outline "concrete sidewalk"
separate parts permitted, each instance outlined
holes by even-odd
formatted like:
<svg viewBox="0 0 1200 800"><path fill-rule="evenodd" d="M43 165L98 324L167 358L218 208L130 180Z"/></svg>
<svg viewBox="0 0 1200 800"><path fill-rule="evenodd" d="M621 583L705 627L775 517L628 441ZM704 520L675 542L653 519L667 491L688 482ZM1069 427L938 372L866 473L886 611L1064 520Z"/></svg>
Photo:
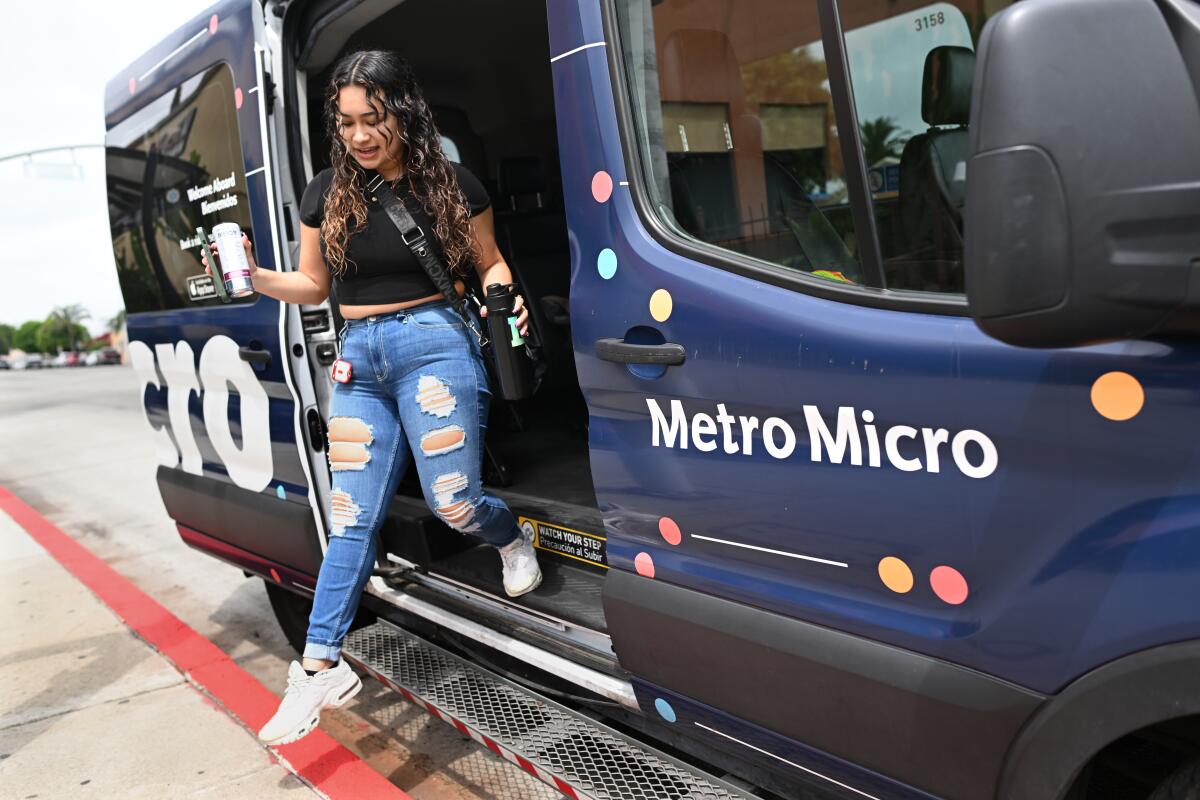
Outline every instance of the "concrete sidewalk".
<svg viewBox="0 0 1200 800"><path fill-rule="evenodd" d="M319 795L272 756L248 731L184 679L168 661L130 631L95 595L68 572L5 513L0 512L0 631L0 784L7 799L106 797L131 798L219 797L296 798Z"/></svg>

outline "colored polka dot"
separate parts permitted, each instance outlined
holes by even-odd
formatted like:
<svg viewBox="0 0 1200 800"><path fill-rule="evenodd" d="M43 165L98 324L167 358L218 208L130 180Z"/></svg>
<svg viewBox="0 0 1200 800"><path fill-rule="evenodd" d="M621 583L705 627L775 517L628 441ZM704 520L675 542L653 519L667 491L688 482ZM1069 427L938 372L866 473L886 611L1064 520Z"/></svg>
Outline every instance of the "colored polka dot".
<svg viewBox="0 0 1200 800"><path fill-rule="evenodd" d="M136 79L132 77L129 80L129 92L132 96L136 91Z"/></svg>
<svg viewBox="0 0 1200 800"><path fill-rule="evenodd" d="M655 578L655 567L652 557L647 553L641 552L634 559L635 568L638 574L644 577L651 578Z"/></svg>
<svg viewBox="0 0 1200 800"><path fill-rule="evenodd" d="M285 489L282 484L277 485L276 492L277 497L281 500L286 500L286 493Z"/></svg>
<svg viewBox="0 0 1200 800"><path fill-rule="evenodd" d="M656 710L662 718L671 723L675 723L678 718L672 706L665 699L657 698L654 704Z"/></svg>
<svg viewBox="0 0 1200 800"><path fill-rule="evenodd" d="M932 572L930 578L930 584L935 594L946 603L953 605L959 605L967 599L968 593L968 585L962 574L953 568L943 565L935 568Z"/></svg>
<svg viewBox="0 0 1200 800"><path fill-rule="evenodd" d="M1115 421L1123 421L1131 419L1141 411L1145 400L1144 389L1138 380L1128 373L1117 371L1113 371L1100 376L1094 383L1091 390L1091 401L1097 412L1106 418Z"/></svg>
<svg viewBox="0 0 1200 800"><path fill-rule="evenodd" d="M679 545L682 539L681 531L677 523L669 517L662 517L659 522L659 531L663 538L671 545Z"/></svg>
<svg viewBox="0 0 1200 800"><path fill-rule="evenodd" d="M878 573L881 580L887 588L897 593L903 594L909 592L914 586L914 576L909 566L902 560L893 556L889 556L882 559L878 565Z"/></svg>
<svg viewBox="0 0 1200 800"><path fill-rule="evenodd" d="M657 322L665 322L671 315L673 308L673 300L669 292L664 289L658 289L651 295L649 306L651 315Z"/></svg>
<svg viewBox="0 0 1200 800"><path fill-rule="evenodd" d="M599 254L597 260L597 268L600 276L606 280L611 279L615 274L617 270L617 258L615 252L609 248L605 248Z"/></svg>
<svg viewBox="0 0 1200 800"><path fill-rule="evenodd" d="M209 35L214 34L217 32L219 21L218 15L213 14L209 21L208 28Z"/></svg>
<svg viewBox="0 0 1200 800"><path fill-rule="evenodd" d="M270 574L273 580L278 583L281 582L280 576L274 568L270 568Z"/></svg>
<svg viewBox="0 0 1200 800"><path fill-rule="evenodd" d="M606 171L599 171L594 174L591 184L591 189L594 199L599 203L605 203L611 196L613 188L613 182L611 177Z"/></svg>
<svg viewBox="0 0 1200 800"><path fill-rule="evenodd" d="M235 90L235 107L239 110L242 106L244 97L242 89L238 86Z"/></svg>

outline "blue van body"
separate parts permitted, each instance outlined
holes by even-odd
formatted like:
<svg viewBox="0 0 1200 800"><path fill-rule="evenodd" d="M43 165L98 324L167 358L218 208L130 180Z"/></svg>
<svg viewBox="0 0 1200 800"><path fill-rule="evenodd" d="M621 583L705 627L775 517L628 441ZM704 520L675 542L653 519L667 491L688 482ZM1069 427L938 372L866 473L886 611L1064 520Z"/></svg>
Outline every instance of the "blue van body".
<svg viewBox="0 0 1200 800"><path fill-rule="evenodd" d="M810 779L847 798L1003 797L1028 751L1063 746L1057 773L1038 784L1051 798L1100 747L1143 726L1200 713L1200 686L1162 680L1175 708L1095 724L1095 741L1065 744L1057 703L1082 684L1095 692L1073 710L1137 701L1136 676L1193 655L1200 633L1200 444L1196 440L1200 347L1193 341L1131 341L1067 350L1023 350L989 339L957 304L938 312L905 310L895 291L851 287L839 294L820 278L780 281L737 262L699 256L651 213L623 99L622 62L608 0L547 0L546 16L571 274L571 333L580 388L587 403L591 475L608 545L604 606L614 650L648 719L791 779ZM323 550L322 442L306 416L316 405L297 310L258 295L250 302L132 311L127 322L150 426L163 443L159 482L169 511L190 543L292 587L312 587ZM284 207L281 146L265 127L272 102L263 69L264 10L251 0L226 0L181 28L109 84L105 103L110 148L126 148L144 108L215 65L226 64L236 88L241 161L237 173L258 264L285 270L294 207ZM681 344L684 363L663 368L616 364L597 355L597 340ZM238 473L222 454L250 449L254 424L269 430L269 451ZM1141 392L1131 419L1106 417L1108 397ZM1120 664L1134 664L1108 695L1100 677L1120 672ZM242 400L248 374L262 387L262 399ZM202 352L226 350L206 374ZM236 346L243 366L227 360Z"/></svg>

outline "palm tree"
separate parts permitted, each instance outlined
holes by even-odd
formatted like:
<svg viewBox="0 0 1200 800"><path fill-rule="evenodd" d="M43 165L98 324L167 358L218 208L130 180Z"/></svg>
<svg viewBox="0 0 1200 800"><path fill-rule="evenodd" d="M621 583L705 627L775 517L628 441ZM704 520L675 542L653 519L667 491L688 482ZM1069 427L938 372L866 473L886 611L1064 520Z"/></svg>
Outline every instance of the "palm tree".
<svg viewBox="0 0 1200 800"><path fill-rule="evenodd" d="M910 136L909 131L901 131L893 118L885 116L865 121L861 124L862 141L864 153L868 166L874 165L887 158L898 158L901 154L905 143Z"/></svg>
<svg viewBox="0 0 1200 800"><path fill-rule="evenodd" d="M108 328L110 332L115 334L120 332L125 325L126 321L127 313L125 309L122 309L108 321Z"/></svg>
<svg viewBox="0 0 1200 800"><path fill-rule="evenodd" d="M90 319L90 314L83 305L77 303L69 305L56 307L50 314L47 319L53 330L61 333L64 339L69 342L72 350L78 350L80 343L77 339L77 333L83 320Z"/></svg>

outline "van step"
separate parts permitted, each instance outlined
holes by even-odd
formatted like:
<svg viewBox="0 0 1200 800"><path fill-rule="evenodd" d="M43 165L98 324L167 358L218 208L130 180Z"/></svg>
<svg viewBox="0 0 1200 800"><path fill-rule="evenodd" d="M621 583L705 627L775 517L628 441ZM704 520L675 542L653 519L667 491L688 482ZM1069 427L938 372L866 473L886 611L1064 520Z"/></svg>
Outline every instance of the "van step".
<svg viewBox="0 0 1200 800"><path fill-rule="evenodd" d="M750 800L754 796L617 732L604 725L489 672L387 622L383 620L349 633L342 647L347 660L432 714L571 798L598 800Z"/></svg>

